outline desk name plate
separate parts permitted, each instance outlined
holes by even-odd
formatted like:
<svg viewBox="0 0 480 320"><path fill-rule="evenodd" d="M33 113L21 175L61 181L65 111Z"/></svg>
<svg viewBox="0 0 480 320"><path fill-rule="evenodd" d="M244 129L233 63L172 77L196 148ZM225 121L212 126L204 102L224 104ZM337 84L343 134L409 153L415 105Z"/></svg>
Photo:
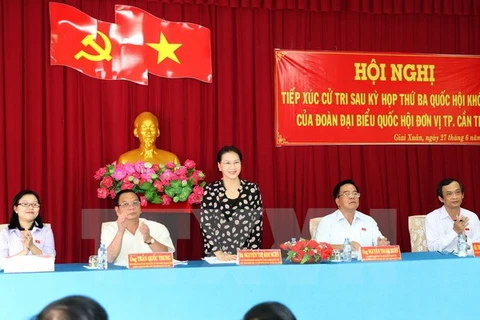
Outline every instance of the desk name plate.
<svg viewBox="0 0 480 320"><path fill-rule="evenodd" d="M480 242L473 242L472 244L472 248L473 256L476 257L480 257Z"/></svg>
<svg viewBox="0 0 480 320"><path fill-rule="evenodd" d="M361 247L361 261L384 261L401 260L401 254L399 245L392 245L390 246L369 246Z"/></svg>
<svg viewBox="0 0 480 320"><path fill-rule="evenodd" d="M155 252L151 253L128 254L128 268L134 269L135 268L173 268L174 265L172 252Z"/></svg>
<svg viewBox="0 0 480 320"><path fill-rule="evenodd" d="M250 250L247 249L243 250L238 250L237 255L237 263L240 265L256 265L277 264L282 264L282 258L280 249L272 249Z"/></svg>

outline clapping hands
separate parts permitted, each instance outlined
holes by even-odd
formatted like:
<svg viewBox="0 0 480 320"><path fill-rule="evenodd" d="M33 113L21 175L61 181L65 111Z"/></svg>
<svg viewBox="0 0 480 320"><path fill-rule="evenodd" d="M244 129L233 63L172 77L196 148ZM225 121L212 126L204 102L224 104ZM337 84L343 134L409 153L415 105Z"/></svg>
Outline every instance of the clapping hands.
<svg viewBox="0 0 480 320"><path fill-rule="evenodd" d="M149 242L150 242L151 238L149 226L142 222L140 226L140 231L143 237L144 241Z"/></svg>
<svg viewBox="0 0 480 320"><path fill-rule="evenodd" d="M21 230L22 236L23 251L26 255L30 250L30 249L33 245L33 237L30 231L28 230L23 230L22 232Z"/></svg>
<svg viewBox="0 0 480 320"><path fill-rule="evenodd" d="M117 221L118 230L122 232L124 232L126 230L128 219L127 221L128 214L119 214L116 223Z"/></svg>
<svg viewBox="0 0 480 320"><path fill-rule="evenodd" d="M468 225L469 224L469 220L468 217L464 216L457 215L455 220L454 221L453 230L458 234L463 233L465 229Z"/></svg>
<svg viewBox="0 0 480 320"><path fill-rule="evenodd" d="M390 245L390 241L385 237L378 237L377 240L377 246L388 246Z"/></svg>

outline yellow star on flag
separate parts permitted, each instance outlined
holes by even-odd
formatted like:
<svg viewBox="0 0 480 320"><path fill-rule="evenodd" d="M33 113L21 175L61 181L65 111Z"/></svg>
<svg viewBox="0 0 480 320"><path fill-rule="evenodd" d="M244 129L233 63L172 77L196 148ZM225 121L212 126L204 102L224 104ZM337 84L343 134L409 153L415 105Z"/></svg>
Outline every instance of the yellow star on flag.
<svg viewBox="0 0 480 320"><path fill-rule="evenodd" d="M180 62L177 57L175 53L175 51L183 44L178 44L168 43L168 41L164 35L162 31L160 35L160 39L159 43L147 43L147 45L158 51L158 53L157 64L161 63L164 59L168 58L180 64Z"/></svg>

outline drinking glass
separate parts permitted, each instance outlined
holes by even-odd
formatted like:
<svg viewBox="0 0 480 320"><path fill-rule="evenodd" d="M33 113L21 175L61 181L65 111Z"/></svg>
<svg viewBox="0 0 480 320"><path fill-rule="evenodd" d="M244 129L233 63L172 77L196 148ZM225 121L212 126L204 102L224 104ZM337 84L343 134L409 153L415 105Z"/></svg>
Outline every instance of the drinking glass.
<svg viewBox="0 0 480 320"><path fill-rule="evenodd" d="M89 258L89 267L94 268L98 268L99 266L98 256L96 255L91 255Z"/></svg>
<svg viewBox="0 0 480 320"><path fill-rule="evenodd" d="M334 249L332 253L333 257L333 260L338 262L339 261L343 260L342 259L340 251L336 249Z"/></svg>

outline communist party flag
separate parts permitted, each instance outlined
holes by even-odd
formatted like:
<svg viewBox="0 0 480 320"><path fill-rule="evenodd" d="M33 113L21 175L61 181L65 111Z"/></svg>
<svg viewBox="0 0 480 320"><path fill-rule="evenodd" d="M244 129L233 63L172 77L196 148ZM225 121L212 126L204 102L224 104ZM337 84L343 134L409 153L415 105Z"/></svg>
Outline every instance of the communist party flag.
<svg viewBox="0 0 480 320"><path fill-rule="evenodd" d="M50 56L51 65L64 65L75 69L94 78L113 80L123 79L142 84L148 84L147 70L134 61L144 58L140 56L125 57L122 53L122 47L125 40L123 35L119 33L117 25L94 19L74 7L60 3L50 2L49 6L50 12L51 35Z"/></svg>
<svg viewBox="0 0 480 320"><path fill-rule="evenodd" d="M58 3L50 3L51 43L51 64L68 66L96 78L113 80L123 79L142 84L148 84L148 72L164 77L173 78L191 77L206 82L212 82L211 52L210 45L210 30L199 25L182 22L170 22L155 17L147 12L132 6L116 5L115 10L115 24L104 22L93 18L73 7Z"/></svg>

